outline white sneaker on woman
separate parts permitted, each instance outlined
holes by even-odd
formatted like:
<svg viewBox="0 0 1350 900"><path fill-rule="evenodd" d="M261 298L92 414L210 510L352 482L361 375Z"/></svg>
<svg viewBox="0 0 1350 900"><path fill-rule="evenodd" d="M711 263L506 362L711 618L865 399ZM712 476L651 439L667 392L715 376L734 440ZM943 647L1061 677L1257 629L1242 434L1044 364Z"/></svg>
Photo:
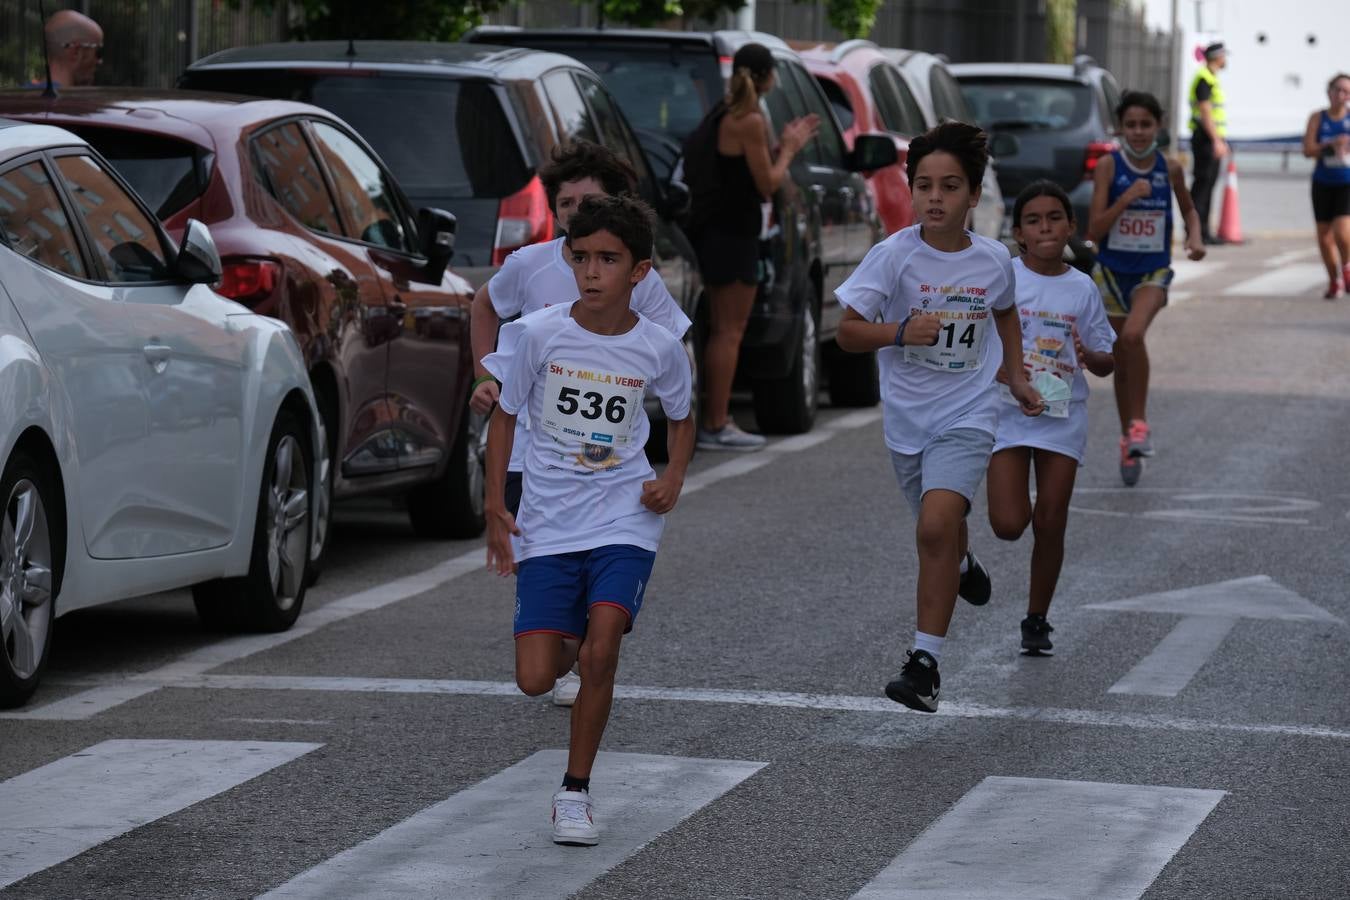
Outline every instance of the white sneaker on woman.
<svg viewBox="0 0 1350 900"><path fill-rule="evenodd" d="M699 427L697 434L697 445L699 449L743 451L753 451L761 449L768 443L764 436L743 431L733 422L729 421L719 430L714 432Z"/></svg>

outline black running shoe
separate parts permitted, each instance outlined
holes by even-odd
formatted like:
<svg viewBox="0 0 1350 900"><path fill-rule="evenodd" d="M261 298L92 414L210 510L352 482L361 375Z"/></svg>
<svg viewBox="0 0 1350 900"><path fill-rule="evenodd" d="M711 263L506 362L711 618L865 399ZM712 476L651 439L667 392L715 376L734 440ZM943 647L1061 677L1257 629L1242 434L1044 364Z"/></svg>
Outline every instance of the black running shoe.
<svg viewBox="0 0 1350 900"><path fill-rule="evenodd" d="M919 650L910 652L900 675L886 686L885 693L891 699L912 709L923 712L937 712L940 681L937 660L926 651Z"/></svg>
<svg viewBox="0 0 1350 900"><path fill-rule="evenodd" d="M967 555L968 567L966 572L961 574L958 590L958 595L973 605L980 606L987 604L990 599L992 591L991 579L987 571L972 552L968 551Z"/></svg>
<svg viewBox="0 0 1350 900"><path fill-rule="evenodd" d="M1030 653L1035 654L1051 650L1053 646L1049 636L1054 630L1043 615L1029 614L1021 623L1021 643L1022 649Z"/></svg>

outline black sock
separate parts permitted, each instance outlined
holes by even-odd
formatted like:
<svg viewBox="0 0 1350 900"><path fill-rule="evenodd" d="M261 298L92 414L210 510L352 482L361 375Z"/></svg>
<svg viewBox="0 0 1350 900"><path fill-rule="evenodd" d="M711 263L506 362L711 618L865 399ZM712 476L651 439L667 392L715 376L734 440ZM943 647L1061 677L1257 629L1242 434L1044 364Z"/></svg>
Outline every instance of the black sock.
<svg viewBox="0 0 1350 900"><path fill-rule="evenodd" d="M563 779L562 786L563 790L588 792L590 780L589 777L585 778L577 778L565 772Z"/></svg>

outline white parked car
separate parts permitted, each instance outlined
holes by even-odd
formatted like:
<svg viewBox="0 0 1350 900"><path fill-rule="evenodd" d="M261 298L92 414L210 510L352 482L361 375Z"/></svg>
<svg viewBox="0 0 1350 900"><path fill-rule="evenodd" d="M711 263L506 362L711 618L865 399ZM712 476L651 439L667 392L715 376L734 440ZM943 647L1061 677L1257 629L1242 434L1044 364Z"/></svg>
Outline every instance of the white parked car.
<svg viewBox="0 0 1350 900"><path fill-rule="evenodd" d="M191 585L199 613L210 625L282 631L294 622L303 603L307 567L318 536L312 533L327 463L322 428L298 345L286 325L223 298L209 288L220 279L220 261L206 226L191 220L179 248L173 247L153 216L98 154L67 130L0 119L0 497L0 707L22 704L37 687L49 649L55 616L80 608Z"/></svg>

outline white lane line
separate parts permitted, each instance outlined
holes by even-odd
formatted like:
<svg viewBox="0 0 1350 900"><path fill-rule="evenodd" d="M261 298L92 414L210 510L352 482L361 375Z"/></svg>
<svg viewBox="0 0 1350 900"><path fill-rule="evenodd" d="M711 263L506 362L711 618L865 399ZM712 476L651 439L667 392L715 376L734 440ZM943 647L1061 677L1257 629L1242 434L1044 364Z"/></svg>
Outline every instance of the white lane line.
<svg viewBox="0 0 1350 900"><path fill-rule="evenodd" d="M1319 252L1315 249L1297 249L1284 252L1268 259L1264 264L1265 268L1272 269L1287 265L1298 260L1315 258Z"/></svg>
<svg viewBox="0 0 1350 900"><path fill-rule="evenodd" d="M878 900L898 897L934 900L1138 900L1224 796L1225 791L1025 778L987 777L926 830L871 882L855 895L855 900Z"/></svg>
<svg viewBox="0 0 1350 900"><path fill-rule="evenodd" d="M89 718L157 690L157 682L169 678L199 674L248 656L300 639L326 626L365 612L372 611L425 592L479 568L485 564L482 548L477 548L421 572L341 598L304 614L290 630L278 633L240 636L226 639L191 652L163 666L132 679L86 690L42 706L15 712L0 713L0 718L55 720L77 720Z"/></svg>
<svg viewBox="0 0 1350 900"><path fill-rule="evenodd" d="M999 707L944 701L935 717L1016 720L1095 727L1167 730L1185 732L1229 732L1243 734L1350 740L1350 732L1316 725L1250 724L1202 720L1166 715L1042 707ZM163 682L162 687L193 689L261 690L511 697L527 702L513 682L309 676L203 675ZM903 709L884 697L737 690L699 689L615 685L616 700L707 703L762 707L891 714L907 714Z"/></svg>
<svg viewBox="0 0 1350 900"><path fill-rule="evenodd" d="M476 785L418 813L263 895L267 898L443 898L566 898L764 767L765 763L600 752L592 782L596 821L603 833L599 846L589 848L561 847L551 843L550 800L566 766L566 752L552 749L535 754Z"/></svg>
<svg viewBox="0 0 1350 900"><path fill-rule="evenodd" d="M1175 697L1182 691L1216 651L1238 620L1234 618L1211 616L1190 616L1182 619L1157 646L1108 689L1108 693L1163 697Z"/></svg>
<svg viewBox="0 0 1350 900"><path fill-rule="evenodd" d="M1225 264L1217 261L1203 261L1195 262L1181 257L1173 261L1174 276L1169 289L1169 295L1176 289L1183 286L1190 290L1194 293L1203 282L1226 268Z"/></svg>
<svg viewBox="0 0 1350 900"><path fill-rule="evenodd" d="M1299 296L1325 284L1326 272L1321 263L1301 263L1285 266L1277 270L1271 270L1223 289L1222 294L1226 296L1286 297Z"/></svg>
<svg viewBox="0 0 1350 900"><path fill-rule="evenodd" d="M19 711L0 712L0 719L76 720L87 719L155 691L165 679L199 674L306 636L326 626L361 613L372 611L426 592L485 566L484 549L479 547L426 570L342 598L305 612L294 626L286 632L230 638L196 650L154 670L126 680L96 687L41 706ZM844 431L869 425L882 417L880 408L859 410L822 423L814 432L770 443L768 451L737 458L687 478L681 496L692 494L717 482L753 471L788 453L799 452L829 440Z"/></svg>
<svg viewBox="0 0 1350 900"><path fill-rule="evenodd" d="M843 432L871 424L881 419L883 413L878 407L854 412L821 424L811 432L787 438L772 440L762 451L746 454L687 477L681 493L682 497L701 490L726 479L742 476L772 463L778 456L803 451L827 442Z"/></svg>
<svg viewBox="0 0 1350 900"><path fill-rule="evenodd" d="M0 888L69 859L108 840L246 782L322 746L312 743L238 741L109 740L0 783Z"/></svg>

